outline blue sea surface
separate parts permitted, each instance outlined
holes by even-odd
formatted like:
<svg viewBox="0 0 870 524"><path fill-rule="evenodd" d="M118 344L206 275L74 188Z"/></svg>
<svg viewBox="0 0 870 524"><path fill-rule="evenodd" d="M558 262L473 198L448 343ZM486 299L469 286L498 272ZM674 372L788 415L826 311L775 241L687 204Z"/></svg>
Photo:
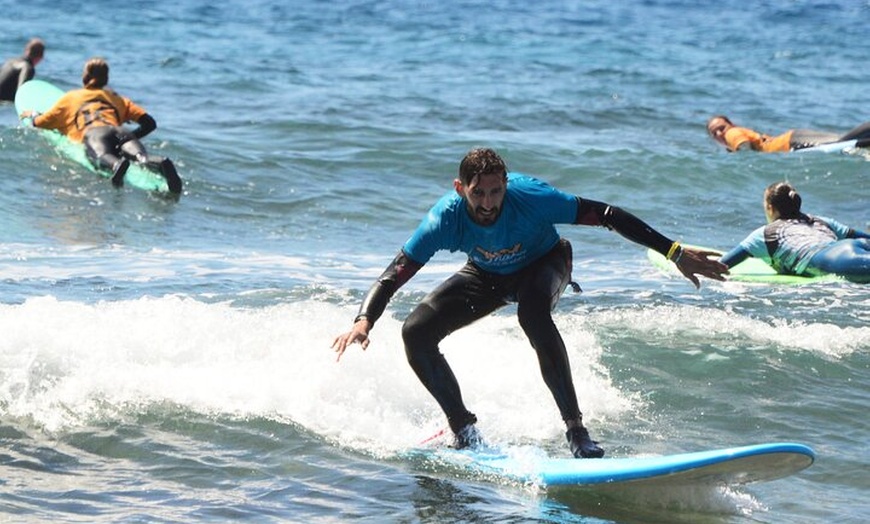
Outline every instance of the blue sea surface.
<svg viewBox="0 0 870 524"><path fill-rule="evenodd" d="M795 127L843 132L870 119L867 108L870 2L853 0L748 2L737 6L675 0L520 2L516 0L424 2L353 0L279 2L274 0L81 2L0 0L0 57L17 56L31 36L43 37L48 49L36 75L67 90L80 86L82 64L92 56L104 56L111 66L110 85L147 109L159 126L144 142L151 152L173 158L186 185L179 201L112 184L54 152L37 132L20 127L12 104L0 105L0 464L0 522L177 522L245 520L257 522L599 522L774 523L864 522L869 518L870 287L838 281L791 287L702 280L702 288L652 267L643 248L606 229L565 226L559 232L574 244L574 276L584 293L564 295L553 316L565 339L586 424L611 457L646 456L770 442L800 442L819 455L813 467L783 479L737 487L614 491L560 490L483 478L407 457L408 451L446 423L406 363L400 323L429 290L465 262L460 254L440 253L394 297L364 353L356 345L336 364L331 341L350 326L361 299L433 203L451 188L463 155L473 146L495 147L513 170L534 174L571 193L621 206L679 241L727 250L764 222L762 192L771 182L790 180L803 196L804 210L870 229L870 155L863 153L728 154L705 135L705 120L716 113L772 135ZM441 346L487 441L502 446L530 446L567 457L563 425L512 307L449 336Z"/></svg>

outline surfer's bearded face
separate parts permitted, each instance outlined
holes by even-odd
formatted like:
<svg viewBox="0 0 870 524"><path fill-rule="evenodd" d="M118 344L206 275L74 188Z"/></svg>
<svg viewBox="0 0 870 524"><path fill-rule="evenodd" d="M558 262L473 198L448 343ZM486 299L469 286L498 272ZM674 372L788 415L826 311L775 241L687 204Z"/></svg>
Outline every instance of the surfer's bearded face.
<svg viewBox="0 0 870 524"><path fill-rule="evenodd" d="M505 174L485 174L474 177L469 184L465 185L458 179L453 182L457 193L465 199L468 213L472 220L478 224L485 226L494 224L500 215L501 207L505 197L507 181Z"/></svg>

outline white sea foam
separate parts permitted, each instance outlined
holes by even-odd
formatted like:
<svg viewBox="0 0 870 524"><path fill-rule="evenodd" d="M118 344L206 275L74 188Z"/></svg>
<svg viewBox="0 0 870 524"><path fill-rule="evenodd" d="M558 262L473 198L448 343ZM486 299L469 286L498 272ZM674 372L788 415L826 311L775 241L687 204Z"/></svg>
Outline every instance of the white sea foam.
<svg viewBox="0 0 870 524"><path fill-rule="evenodd" d="M338 364L330 347L334 337L349 326L353 311L333 305L308 301L252 310L172 296L88 305L46 297L27 300L24 304L0 306L0 330L6 334L0 344L0 398L6 415L26 419L52 433L119 416L154 402L173 402L197 411L288 419L344 444L376 451L400 450L416 443L428 431L443 424L443 417L406 362L400 336L400 322L387 316L378 323L366 353L354 344ZM480 426L491 440L546 439L561 434L558 411L541 378L534 353L511 315L485 318L472 329L461 330L444 341L442 348L462 385L466 404L480 417ZM579 396L585 401L587 419L614 416L630 408L634 399L615 388L599 361L601 346L583 329L569 328L564 331L570 346L578 348L571 356Z"/></svg>

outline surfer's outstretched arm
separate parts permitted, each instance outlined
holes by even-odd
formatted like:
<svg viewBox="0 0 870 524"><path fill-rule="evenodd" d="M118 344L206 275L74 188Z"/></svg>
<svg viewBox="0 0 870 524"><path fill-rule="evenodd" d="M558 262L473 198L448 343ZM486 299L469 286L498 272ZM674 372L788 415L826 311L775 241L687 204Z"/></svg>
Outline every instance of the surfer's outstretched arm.
<svg viewBox="0 0 870 524"><path fill-rule="evenodd" d="M634 215L617 207L596 201L580 198L576 223L580 224L606 227L619 233L627 239L655 250L673 262L684 276L697 287L701 286L697 274L716 280L725 281L724 275L728 273L728 266L709 258L720 253L682 246L677 242L670 240Z"/></svg>
<svg viewBox="0 0 870 524"><path fill-rule="evenodd" d="M359 341L364 351L368 346L370 341L368 335L374 324L381 316L390 300L396 291L416 274L423 265L411 259L401 250L369 290L360 307L359 312L350 331L336 337L332 346L339 360L349 345Z"/></svg>

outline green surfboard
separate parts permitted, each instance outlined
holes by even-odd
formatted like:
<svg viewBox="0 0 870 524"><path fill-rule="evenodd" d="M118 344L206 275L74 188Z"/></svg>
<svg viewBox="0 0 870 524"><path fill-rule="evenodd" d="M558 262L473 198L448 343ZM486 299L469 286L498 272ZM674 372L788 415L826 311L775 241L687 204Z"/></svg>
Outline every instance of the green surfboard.
<svg viewBox="0 0 870 524"><path fill-rule="evenodd" d="M727 279L734 281L774 284L797 285L819 282L841 280L835 275L827 275L814 277L779 274L763 260L756 258L749 258L731 268ZM669 273L679 274L675 265L658 252L648 248L647 257L654 266L664 272ZM721 255L725 253L715 249L697 246L688 246L700 249L717 252Z"/></svg>
<svg viewBox="0 0 870 524"><path fill-rule="evenodd" d="M142 190L163 193L180 194L183 185L173 166L170 173L165 176L157 166L158 162L143 164L132 162L124 177L124 183ZM47 81L31 80L20 86L16 94L15 104L18 115L26 110L46 112L65 92ZM98 169L89 160L83 145L69 140L65 135L53 130L38 130L61 155L106 178L111 178L112 173L104 169ZM30 119L23 119L21 125L31 127Z"/></svg>

